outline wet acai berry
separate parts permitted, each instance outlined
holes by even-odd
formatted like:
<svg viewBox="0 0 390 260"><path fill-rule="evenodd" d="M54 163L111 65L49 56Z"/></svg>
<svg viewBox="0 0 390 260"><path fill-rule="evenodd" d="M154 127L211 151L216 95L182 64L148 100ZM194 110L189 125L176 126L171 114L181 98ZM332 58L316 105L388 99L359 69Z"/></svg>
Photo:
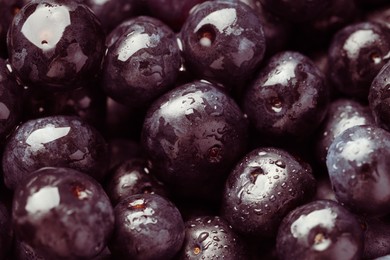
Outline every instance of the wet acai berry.
<svg viewBox="0 0 390 260"><path fill-rule="evenodd" d="M77 117L67 116L54 116L30 120L20 125L8 139L2 160L2 166L5 185L11 189L15 189L19 182L25 178L31 172L45 166L66 167L73 168L89 174L98 180L102 180L108 168L108 158L107 145L101 134L91 126Z"/></svg>
<svg viewBox="0 0 390 260"><path fill-rule="evenodd" d="M342 98L333 101L329 106L327 116L318 132L319 134L316 141L317 157L321 163L325 163L328 150L334 139L344 131L347 129L356 125L374 125L375 123L370 108L366 105L360 103L351 99Z"/></svg>
<svg viewBox="0 0 390 260"><path fill-rule="evenodd" d="M206 260L219 259L233 260L240 259L248 259L248 253L245 249L244 242L240 236L236 234L226 220L218 216L202 216L192 218L185 222L185 238L183 246L180 253L178 254L177 259L183 260L202 259Z"/></svg>
<svg viewBox="0 0 390 260"><path fill-rule="evenodd" d="M265 52L265 39L262 24L255 10L240 2L214 1L207 1L196 6L191 12L188 18L181 29L180 37L182 41L184 58L187 69L199 77L207 80L224 84L228 88L238 88L243 86L261 62Z"/></svg>
<svg viewBox="0 0 390 260"><path fill-rule="evenodd" d="M4 140L7 135L13 130L22 118L22 108L23 104L22 93L22 89L18 85L15 79L8 73L7 66L5 60L0 58L0 139Z"/></svg>
<svg viewBox="0 0 390 260"><path fill-rule="evenodd" d="M370 86L372 81L384 65L389 61L390 55L390 28L382 24L374 22L362 22L360 23L350 24L339 31L335 34L329 47L329 64L333 64L329 68L329 79L338 90L345 95L367 101Z"/></svg>
<svg viewBox="0 0 390 260"><path fill-rule="evenodd" d="M136 260L151 259L171 259L180 249L183 243L185 234L184 223L179 211L173 203L158 195L154 194L139 194L137 195L129 196L120 201L115 208L115 227L113 236L109 244L109 248L116 259L132 259Z"/></svg>
<svg viewBox="0 0 390 260"><path fill-rule="evenodd" d="M114 226L114 212L109 200L102 187L91 177L74 169L46 167L34 172L20 184L15 192L13 200L12 217L15 232L18 237L32 247L37 254L49 259L89 259L100 253L105 247L112 233Z"/></svg>
<svg viewBox="0 0 390 260"><path fill-rule="evenodd" d="M76 88L81 81L87 81L99 72L105 49L105 37L99 21L88 7L76 1L54 0L32 1L24 6L16 15L9 29L7 41L7 45L10 63L15 74L24 85L53 89Z"/></svg>
<svg viewBox="0 0 390 260"><path fill-rule="evenodd" d="M205 198L213 200L222 189L224 180L228 174L232 165L242 156L246 149L248 124L246 119L235 101L224 92L212 84L202 81L195 81L178 87L162 96L151 105L145 118L142 131L142 145L151 161L157 177L171 188L174 193L194 198Z"/></svg>
<svg viewBox="0 0 390 260"><path fill-rule="evenodd" d="M275 148L258 148L249 153L236 165L226 181L221 208L221 214L236 231L247 236L262 238L276 236L279 225L283 218L289 211L306 202L313 197L315 190L315 181L310 168L307 163L297 161L294 157L287 152L283 150Z"/></svg>
<svg viewBox="0 0 390 260"><path fill-rule="evenodd" d="M389 160L390 152L390 133L376 126L362 125L357 125L346 130L340 135L334 139L328 151L326 163L332 185L336 195L337 200L350 209L357 213L371 215L384 215L390 213L390 191L387 187L387 183L390 183L390 177L389 170L390 164Z"/></svg>
<svg viewBox="0 0 390 260"><path fill-rule="evenodd" d="M297 138L301 139L313 133L325 117L328 108L329 98L329 91L323 74L307 56L297 52L285 51L277 54L272 57L264 68L261 69L253 82L247 86L242 102L243 111L247 114L249 119L258 133L265 139L270 137L274 142L278 139L292 141Z"/></svg>
<svg viewBox="0 0 390 260"><path fill-rule="evenodd" d="M390 93L390 88L389 90L390 82L390 61L385 65L384 65L380 71L373 80L369 89L369 94L368 99L370 108L377 124L381 127L387 130L390 130L390 99L389 101Z"/></svg>
<svg viewBox="0 0 390 260"><path fill-rule="evenodd" d="M279 228L277 239L277 250L279 259L283 260L292 259L323 259L346 260L356 260L361 259L363 251L363 231L356 217L336 202L324 200L318 200L299 207L290 212L284 219Z"/></svg>
<svg viewBox="0 0 390 260"><path fill-rule="evenodd" d="M109 177L108 183L106 191L112 202L114 206L121 200L131 195L148 193L146 194L157 194L161 196L168 197L168 192L164 185L155 178L152 174L153 169L149 166L147 160L140 158L131 158L133 159L128 159L119 165Z"/></svg>
<svg viewBox="0 0 390 260"><path fill-rule="evenodd" d="M144 16L140 16L129 21L125 21L125 25L120 25L123 30L117 30L123 33L109 48L105 58L103 72L103 87L107 94L115 100L129 107L146 107L156 98L174 86L174 84L177 79L182 62L179 47L174 32L167 26L160 21L154 18Z"/></svg>

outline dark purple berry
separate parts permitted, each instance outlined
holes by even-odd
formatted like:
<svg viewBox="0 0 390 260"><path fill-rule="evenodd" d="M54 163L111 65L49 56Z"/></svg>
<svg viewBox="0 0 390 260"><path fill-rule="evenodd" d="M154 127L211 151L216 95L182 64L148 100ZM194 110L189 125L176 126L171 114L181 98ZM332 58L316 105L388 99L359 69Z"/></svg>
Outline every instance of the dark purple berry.
<svg viewBox="0 0 390 260"><path fill-rule="evenodd" d="M247 140L247 120L233 99L214 85L203 81L196 81L178 87L162 96L152 104L146 116L142 132L142 145L150 159L156 172L156 176L181 196L200 198L215 199L216 194L220 193L225 179L233 165L245 152Z"/></svg>
<svg viewBox="0 0 390 260"><path fill-rule="evenodd" d="M118 29L118 31L123 33L109 48L104 61L103 78L103 87L107 94L115 100L129 107L146 107L156 98L173 87L178 75L181 64L181 58L179 49L175 35L171 29L160 21L154 18L141 16L126 22L126 29L122 32L122 29Z"/></svg>
<svg viewBox="0 0 390 260"><path fill-rule="evenodd" d="M318 200L299 207L290 212L284 219L279 228L277 239L277 245L278 259L282 260L299 259L321 259L344 260L356 260L361 259L363 251L363 234L361 226L356 217L336 202L324 200Z"/></svg>
<svg viewBox="0 0 390 260"><path fill-rule="evenodd" d="M116 259L132 259L136 260L151 259L171 259L180 249L183 243L185 234L184 223L178 210L173 203L155 194L138 194L123 199L115 208L115 226L114 233L110 242L109 247Z"/></svg>
<svg viewBox="0 0 390 260"><path fill-rule="evenodd" d="M86 259L98 255L105 247L112 233L114 225L114 213L108 197L100 185L92 178L87 175L73 169L47 167L34 172L19 185L15 192L13 202L12 217L15 231L17 236L24 241L46 259Z"/></svg>
<svg viewBox="0 0 390 260"><path fill-rule="evenodd" d="M384 215L390 213L390 189L388 189L388 183L390 183L390 133L376 126L362 125L357 125L346 130L340 135L336 137L329 148L326 163L332 185L336 195L337 200L348 208L360 214L375 215Z"/></svg>
<svg viewBox="0 0 390 260"><path fill-rule="evenodd" d="M315 181L312 175L310 166L305 163L298 162L294 157L284 150L273 148L258 148L248 154L238 162L226 181L222 204L222 215L236 231L247 236L258 237L272 237L276 236L278 227L284 216L290 211L309 200L314 195L315 189Z"/></svg>
<svg viewBox="0 0 390 260"><path fill-rule="evenodd" d="M327 116L323 123L316 141L317 157L321 163L325 163L327 154L329 147L335 138L347 129L356 125L374 125L375 123L371 111L367 105L364 105L356 101L349 99L337 99L330 104Z"/></svg>
<svg viewBox="0 0 390 260"><path fill-rule="evenodd" d="M153 169L149 166L147 161L143 159L139 158L133 158L125 161L118 166L109 177L108 184L106 191L112 202L114 206L121 200L129 196L137 194L157 194L161 196L167 197L168 195L167 190L162 183L157 180L153 175Z"/></svg>
<svg viewBox="0 0 390 260"><path fill-rule="evenodd" d="M183 260L202 259L206 260L219 259L233 260L240 259L248 259L248 254L245 249L242 239L236 234L228 223L222 218L218 216L200 216L202 217L192 218L185 222L185 238L183 246L180 253L178 255L177 259Z"/></svg>
<svg viewBox="0 0 390 260"><path fill-rule="evenodd" d="M101 135L92 127L77 117L63 116L53 116L28 121L19 126L10 137L7 142L3 156L2 162L4 181L7 187L11 189L15 189L19 182L26 178L29 173L45 166L73 168L89 174L98 180L102 180L107 171L108 163L108 159L107 144Z"/></svg>
<svg viewBox="0 0 390 260"><path fill-rule="evenodd" d="M5 139L6 136L14 129L21 119L22 115L22 90L13 77L9 75L6 62L0 58L0 139Z"/></svg>
<svg viewBox="0 0 390 260"><path fill-rule="evenodd" d="M9 29L7 45L10 63L16 75L24 85L54 89L74 88L79 86L80 82L87 81L99 72L105 49L105 37L100 24L95 15L85 5L72 0L43 0L28 3L17 13Z"/></svg>
<svg viewBox="0 0 390 260"><path fill-rule="evenodd" d="M371 82L390 58L390 28L382 24L373 22L363 22L349 25L337 32L334 36L329 49L329 75L329 79L340 92L350 97L358 98L366 101L367 99Z"/></svg>
<svg viewBox="0 0 390 260"><path fill-rule="evenodd" d="M259 134L265 138L270 138L278 143L277 138L290 141L308 136L317 128L324 118L327 111L329 99L329 91L323 74L314 64L309 58L297 52L286 51L277 54L272 57L265 67L260 70L253 83L248 86L245 92L242 102L243 109Z"/></svg>
<svg viewBox="0 0 390 260"><path fill-rule="evenodd" d="M225 1L206 1L193 9L183 26L180 34L183 46L183 53L188 70L201 78L224 84L227 88L240 87L246 83L261 62L265 52L265 39L261 21L256 12L245 4L238 2L234 3Z"/></svg>
<svg viewBox="0 0 390 260"><path fill-rule="evenodd" d="M390 93L390 60L386 65L385 64L372 82L369 90L369 94L368 98L369 102L369 107L370 107L376 123L381 127L387 130L390 130L390 99L389 101Z"/></svg>

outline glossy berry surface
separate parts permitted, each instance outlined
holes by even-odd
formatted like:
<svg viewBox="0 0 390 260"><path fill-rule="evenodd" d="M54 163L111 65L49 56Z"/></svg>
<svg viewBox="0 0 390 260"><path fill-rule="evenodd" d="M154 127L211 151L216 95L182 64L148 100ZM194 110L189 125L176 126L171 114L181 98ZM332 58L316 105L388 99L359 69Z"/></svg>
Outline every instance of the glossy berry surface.
<svg viewBox="0 0 390 260"><path fill-rule="evenodd" d="M372 82L369 90L369 94L368 98L370 107L376 123L381 127L387 130L390 130L390 99L389 101L390 93L389 87L390 85L390 62L383 66L381 70L376 76Z"/></svg>
<svg viewBox="0 0 390 260"><path fill-rule="evenodd" d="M262 60L265 52L265 39L262 24L256 12L248 6L240 2L212 1L207 1L194 8L182 28L180 35L183 46L183 53L187 69L199 77L215 82L225 84L227 88L239 87L250 77Z"/></svg>
<svg viewBox="0 0 390 260"><path fill-rule="evenodd" d="M280 138L292 140L296 138L301 138L310 135L323 120L327 111L329 99L329 91L323 74L309 58L297 52L284 51L277 54L272 57L264 68L261 69L252 83L248 85L242 100L243 111L247 114L249 119L257 131L265 138L269 137L275 139Z"/></svg>
<svg viewBox="0 0 390 260"><path fill-rule="evenodd" d="M106 173L108 162L107 144L101 135L92 127L77 117L63 116L53 116L49 117L40 118L28 121L19 126L13 134L8 139L2 160L4 179L6 186L11 189L15 189L19 182L25 178L29 173L45 166L66 167L73 168L89 174L100 181Z"/></svg>
<svg viewBox="0 0 390 260"><path fill-rule="evenodd" d="M158 195L152 194L138 194L123 199L115 208L115 225L114 234L110 242L109 247L114 256L121 259L171 259L180 249L183 243L185 234L184 223L179 211L174 204Z"/></svg>
<svg viewBox="0 0 390 260"><path fill-rule="evenodd" d="M390 57L390 28L382 24L373 22L362 22L348 25L335 34L329 47L329 64L331 64L329 71L329 78L335 87L342 93L348 96L366 100L368 95L370 86L372 81L383 66L386 64Z"/></svg>
<svg viewBox="0 0 390 260"><path fill-rule="evenodd" d="M121 200L129 196L139 194L157 194L164 197L168 197L168 192L164 185L155 178L152 174L153 169L149 166L147 160L140 158L133 158L125 161L118 166L110 176L109 179L106 191L112 202L115 205Z"/></svg>
<svg viewBox="0 0 390 260"><path fill-rule="evenodd" d="M12 218L17 236L30 245L41 255L48 259L87 259L97 255L104 249L113 230L114 224L114 212L109 200L101 186L92 178L87 175L73 169L46 167L31 174L17 189L13 199Z"/></svg>
<svg viewBox="0 0 390 260"><path fill-rule="evenodd" d="M23 104L22 95L22 89L18 85L15 79L9 75L7 68L6 61L0 58L0 138L3 139L14 129L21 119L22 115L22 108Z"/></svg>
<svg viewBox="0 0 390 260"><path fill-rule="evenodd" d="M384 215L390 212L389 202L390 198L390 192L384 184L390 182L389 168L390 164L388 159L390 155L390 133L378 127L374 126L363 125L361 126L355 126L346 130L334 140L329 148L326 163L332 185L338 201L342 203L347 207L354 211L362 214L375 215Z"/></svg>
<svg viewBox="0 0 390 260"><path fill-rule="evenodd" d="M185 222L185 238L183 246L180 253L178 254L177 259L183 260L198 259L210 260L219 258L228 260L243 259L248 259L248 256L243 245L243 240L233 230L226 220L218 216L203 216L192 218Z"/></svg>
<svg viewBox="0 0 390 260"><path fill-rule="evenodd" d="M127 22L124 32L108 50L104 63L103 76L103 88L110 97L123 104L130 107L146 107L156 98L171 88L177 79L181 63L181 58L179 49L174 32L167 26L160 21L154 18L144 16L140 16Z"/></svg>
<svg viewBox="0 0 390 260"><path fill-rule="evenodd" d="M279 230L277 238L277 249L279 259L341 259L339 260L359 259L363 250L363 233L359 223L353 214L352 214L336 202L324 200L319 200L304 205L293 210L284 218Z"/></svg>
<svg viewBox="0 0 390 260"><path fill-rule="evenodd" d="M54 0L32 1L26 5L18 12L9 29L7 44L10 63L15 73L22 83L29 86L42 87L53 89L75 88L81 82L98 73L105 50L104 42L105 37L99 21L93 13L84 5L75 1Z"/></svg>
<svg viewBox="0 0 390 260"><path fill-rule="evenodd" d="M214 85L203 81L197 81L182 85L167 93L154 102L146 115L142 131L142 146L151 160L153 166L156 171L156 176L176 192L182 195L191 197L212 199L222 188L224 180L228 174L231 166L239 159L246 149L247 137L247 121L240 109L233 99Z"/></svg>
<svg viewBox="0 0 390 260"><path fill-rule="evenodd" d="M387 239L390 235L390 225L386 219L374 218L360 218L359 220L363 228L364 232L364 248L363 257L366 259L374 259L390 254L390 241Z"/></svg>
<svg viewBox="0 0 390 260"><path fill-rule="evenodd" d="M221 214L235 230L242 234L255 237L272 237L276 236L278 227L284 216L290 211L310 199L314 194L316 184L309 165L300 162L287 152L283 150L275 148L259 148L252 151L239 161L230 174L226 182L222 201Z"/></svg>
<svg viewBox="0 0 390 260"><path fill-rule="evenodd" d="M360 103L351 99L342 98L335 100L330 104L326 119L324 121L320 130L318 138L316 142L317 150L317 156L320 162L325 163L328 150L334 139L344 131L347 129L356 125L374 125L375 123L370 108L366 105Z"/></svg>

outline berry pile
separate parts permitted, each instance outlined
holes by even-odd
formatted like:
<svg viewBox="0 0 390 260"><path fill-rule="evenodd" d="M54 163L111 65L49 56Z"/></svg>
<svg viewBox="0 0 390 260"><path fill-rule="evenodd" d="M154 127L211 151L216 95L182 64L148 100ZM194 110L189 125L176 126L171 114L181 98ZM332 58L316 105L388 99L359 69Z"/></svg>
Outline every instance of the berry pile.
<svg viewBox="0 0 390 260"><path fill-rule="evenodd" d="M345 260L390 258L390 5L388 0L40 0L0 0L0 142L1 160L0 197L0 259L12 260L63 259L178 259L333 259Z"/></svg>

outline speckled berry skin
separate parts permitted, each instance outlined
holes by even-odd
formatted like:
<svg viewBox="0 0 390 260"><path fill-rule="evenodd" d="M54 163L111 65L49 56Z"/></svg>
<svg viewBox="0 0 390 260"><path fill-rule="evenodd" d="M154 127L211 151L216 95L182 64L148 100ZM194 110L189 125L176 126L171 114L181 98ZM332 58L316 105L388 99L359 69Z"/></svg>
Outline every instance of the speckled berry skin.
<svg viewBox="0 0 390 260"><path fill-rule="evenodd" d="M285 140L292 140L305 138L312 133L319 125L325 117L328 108L329 100L329 91L323 74L314 64L309 58L298 52L284 51L273 56L265 67L261 69L251 84L246 88L242 103L243 110L247 115L257 132L276 141L279 138Z"/></svg>
<svg viewBox="0 0 390 260"><path fill-rule="evenodd" d="M177 257L178 260L205 259L203 260L222 259L230 260L243 259L249 259L242 240L240 236L236 234L226 220L218 216L203 216L199 217L193 217L185 222L185 238L183 246Z"/></svg>
<svg viewBox="0 0 390 260"><path fill-rule="evenodd" d="M385 64L372 82L369 90L369 94L368 98L369 102L369 107L370 107L376 123L381 127L387 130L390 130L390 99L389 101L390 93L389 89L390 85L390 61L386 65Z"/></svg>
<svg viewBox="0 0 390 260"><path fill-rule="evenodd" d="M108 184L106 189L107 193L111 200L114 206L121 200L131 195L148 193L151 194L157 194L164 197L168 197L168 192L164 185L156 179L151 168L146 160L141 158L134 158L126 160L118 166L108 178Z"/></svg>
<svg viewBox="0 0 390 260"><path fill-rule="evenodd" d="M221 214L237 232L252 237L275 237L277 232L278 227L283 218L289 211L306 202L314 196L316 185L310 166L306 163L297 161L291 154L284 150L276 148L259 148L250 152L235 165L226 182L221 209Z"/></svg>
<svg viewBox="0 0 390 260"><path fill-rule="evenodd" d="M361 125L352 127L346 130L340 135L336 137L329 148L326 163L331 182L336 195L337 200L351 210L359 214L374 215L384 215L390 213L390 190L386 187L390 180L390 133L376 126Z"/></svg>
<svg viewBox="0 0 390 260"><path fill-rule="evenodd" d="M232 165L242 156L246 149L248 124L246 119L235 101L214 85L203 81L195 81L178 87L156 100L149 109L145 119L142 131L142 145L151 160L157 176L178 194L195 198L202 198L213 199L222 189L224 180L228 174Z"/></svg>
<svg viewBox="0 0 390 260"><path fill-rule="evenodd" d="M114 233L110 242L109 247L115 259L132 259L136 260L151 259L172 259L179 251L183 243L185 234L184 223L179 211L173 203L156 194L139 194L125 198L114 208L115 216L115 224Z"/></svg>
<svg viewBox="0 0 390 260"><path fill-rule="evenodd" d="M89 259L100 253L105 247L112 233L114 226L114 212L109 200L102 187L91 177L78 171L67 168L58 168L46 167L32 173L15 191L13 200L12 217L14 228L17 236L30 245L41 255L48 259Z"/></svg>
<svg viewBox="0 0 390 260"><path fill-rule="evenodd" d="M326 117L322 124L321 128L318 132L318 139L316 140L316 144L317 158L321 163L325 163L328 150L334 139L344 131L347 129L356 125L374 125L375 123L374 118L371 111L367 105L364 105L354 100L350 99L341 98L334 101L330 103L328 112Z"/></svg>
<svg viewBox="0 0 390 260"><path fill-rule="evenodd" d="M126 28L123 33L109 49L105 58L103 72L103 87L107 94L115 100L129 107L146 107L156 98L174 86L176 80L182 63L179 49L174 32L167 26L155 18L143 16L139 16L126 23Z"/></svg>
<svg viewBox="0 0 390 260"><path fill-rule="evenodd" d="M262 60L265 52L265 39L262 24L255 10L243 3L238 2L216 1L206 1L193 9L182 28L180 36L183 46L183 53L186 65L189 71L201 78L224 84L228 88L235 88L242 87L252 75Z"/></svg>
<svg viewBox="0 0 390 260"><path fill-rule="evenodd" d="M92 127L77 117L67 116L53 116L30 120L20 125L8 139L3 156L2 162L4 181L7 187L11 189L15 189L19 182L25 178L29 173L45 166L66 167L73 168L89 174L98 180L102 180L108 167L108 151L106 142L100 134Z"/></svg>
<svg viewBox="0 0 390 260"><path fill-rule="evenodd" d="M105 50L105 36L97 18L86 6L76 1L55 0L32 1L21 9L15 17L8 32L7 44L10 63L15 73L22 83L29 86L50 88L54 90L78 87L79 83L96 75L100 69Z"/></svg>
<svg viewBox="0 0 390 260"><path fill-rule="evenodd" d="M277 245L278 259L282 260L297 259L323 259L346 260L356 260L361 259L363 251L363 233L360 224L354 215L349 212L339 204L337 202L325 200L317 200L297 208L290 212L283 220L279 228L277 239Z"/></svg>
<svg viewBox="0 0 390 260"><path fill-rule="evenodd" d="M348 25L335 34L329 47L328 58L330 63L328 74L329 79L338 90L345 95L367 101L370 86L372 81L379 72L382 67L389 61L390 55L390 28L382 24L374 22L362 22Z"/></svg>
<svg viewBox="0 0 390 260"><path fill-rule="evenodd" d="M6 136L14 129L21 119L22 113L22 89L18 85L15 79L8 73L5 60L0 58L0 139L5 139Z"/></svg>

